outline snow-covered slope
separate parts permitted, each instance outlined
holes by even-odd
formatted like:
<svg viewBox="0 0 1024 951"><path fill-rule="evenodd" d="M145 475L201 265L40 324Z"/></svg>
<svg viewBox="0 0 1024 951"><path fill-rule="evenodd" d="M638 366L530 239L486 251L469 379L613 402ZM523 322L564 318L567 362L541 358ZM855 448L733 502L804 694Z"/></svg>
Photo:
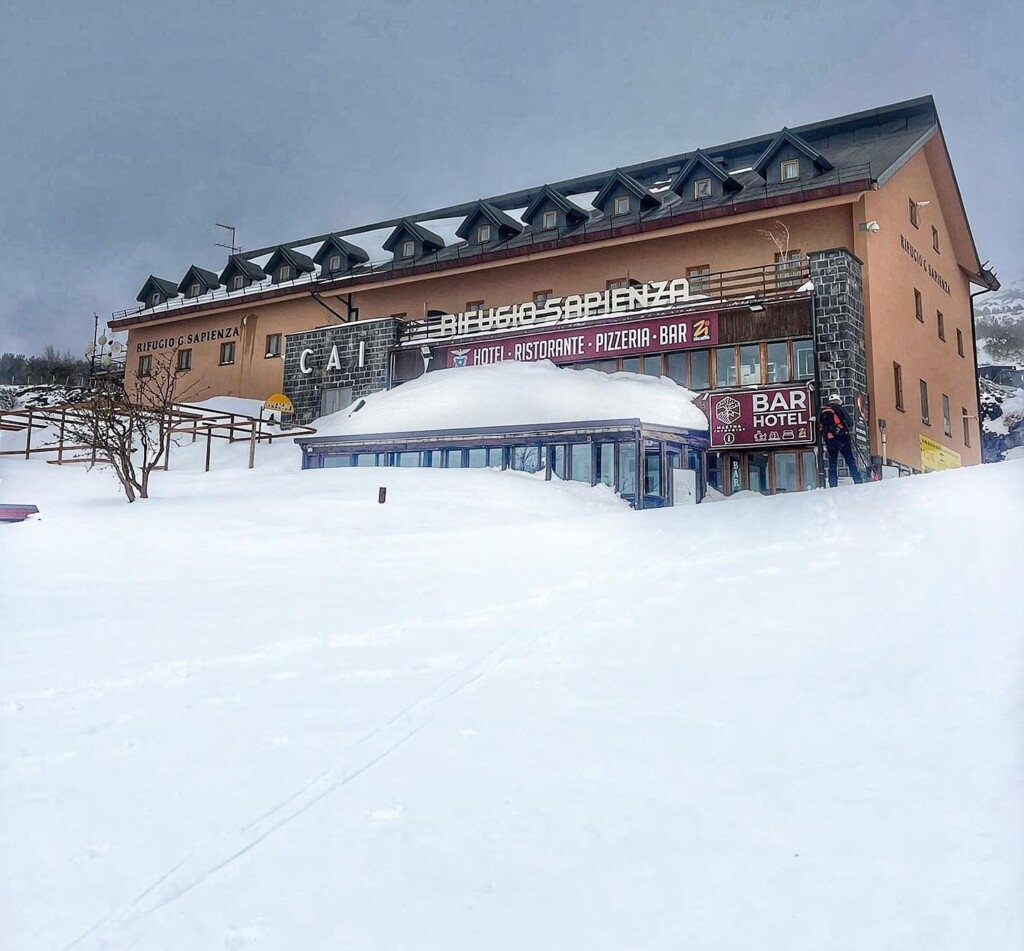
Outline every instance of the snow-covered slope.
<svg viewBox="0 0 1024 951"><path fill-rule="evenodd" d="M154 484L155 499L128 506L101 472L1 460L3 500L40 504L40 520L1 528L4 633L0 639L0 947L7 949L550 949L1019 949L1024 941L1024 621L1020 601L1023 462L795 496L635 514L607 491L494 471L332 469L300 473L295 446L260 447L257 469L245 471L246 446L218 446L210 474L186 447Z"/></svg>

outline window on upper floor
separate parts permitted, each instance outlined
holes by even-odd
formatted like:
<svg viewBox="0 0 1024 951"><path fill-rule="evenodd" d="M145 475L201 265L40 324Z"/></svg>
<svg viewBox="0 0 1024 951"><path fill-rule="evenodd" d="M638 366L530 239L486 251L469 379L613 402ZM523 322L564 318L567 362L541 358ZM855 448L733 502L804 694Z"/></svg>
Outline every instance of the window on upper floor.
<svg viewBox="0 0 1024 951"><path fill-rule="evenodd" d="M794 159L781 162L780 171L780 178L782 182L787 182L799 180L800 175L799 160Z"/></svg>
<svg viewBox="0 0 1024 951"><path fill-rule="evenodd" d="M611 289L624 288L628 287L628 278L614 278L606 281L606 289L611 290Z"/></svg>
<svg viewBox="0 0 1024 951"><path fill-rule="evenodd" d="M551 289L536 291L533 294L533 303L537 306L541 306L547 302L553 295L553 293Z"/></svg>
<svg viewBox="0 0 1024 951"><path fill-rule="evenodd" d="M277 357L281 355L282 338L282 334L278 333L276 334L268 334L266 337L266 343L265 358Z"/></svg>
<svg viewBox="0 0 1024 951"><path fill-rule="evenodd" d="M478 229L477 234L478 243L486 243L492 240L493 232L492 226L489 224L481 224Z"/></svg>
<svg viewBox="0 0 1024 951"><path fill-rule="evenodd" d="M932 226L931 228L933 249L938 253L940 253L939 239L939 235L936 227Z"/></svg>
<svg viewBox="0 0 1024 951"><path fill-rule="evenodd" d="M197 298L201 293L202 289L201 284L197 282L190 285L187 296L190 298Z"/></svg>
<svg viewBox="0 0 1024 951"><path fill-rule="evenodd" d="M705 294L709 292L710 288L710 264L703 264L687 268L687 277L690 294Z"/></svg>
<svg viewBox="0 0 1024 951"><path fill-rule="evenodd" d="M962 331L958 328L956 331L957 345L957 350L960 357L965 357L964 344L964 339Z"/></svg>
<svg viewBox="0 0 1024 951"><path fill-rule="evenodd" d="M926 381L919 379L921 408L921 416L922 422L926 425L930 425L929 407L928 400L928 389Z"/></svg>
<svg viewBox="0 0 1024 951"><path fill-rule="evenodd" d="M923 323L924 322L923 311L923 301L921 293L918 289L914 288L914 298L915 316L917 320Z"/></svg>
<svg viewBox="0 0 1024 951"><path fill-rule="evenodd" d="M277 268L277 280L280 282L288 280L291 278L291 265L284 264Z"/></svg>
<svg viewBox="0 0 1024 951"><path fill-rule="evenodd" d="M235 361L235 342L221 343L219 366L232 365Z"/></svg>
<svg viewBox="0 0 1024 951"><path fill-rule="evenodd" d="M936 311L937 321L937 331L939 339L945 341L946 337L945 335L944 318L942 311Z"/></svg>
<svg viewBox="0 0 1024 951"><path fill-rule="evenodd" d="M245 279L243 275L238 274L233 277L232 282L232 287L235 291L243 288L245 283Z"/></svg>
<svg viewBox="0 0 1024 951"><path fill-rule="evenodd" d="M549 230L557 228L557 212L554 210L548 210L543 212L541 226L543 230Z"/></svg>
<svg viewBox="0 0 1024 951"><path fill-rule="evenodd" d="M629 213L631 206L630 197L627 195L620 195L615 197L613 204L613 215L621 215Z"/></svg>
<svg viewBox="0 0 1024 951"><path fill-rule="evenodd" d="M775 256L777 287L782 288L787 288L799 286L801 282L801 253L799 249L778 253Z"/></svg>
<svg viewBox="0 0 1024 951"><path fill-rule="evenodd" d="M150 303L150 307L155 307L159 305L161 301L161 296L159 292L151 294Z"/></svg>
<svg viewBox="0 0 1024 951"><path fill-rule="evenodd" d="M333 272L341 270L342 263L341 254L332 254L328 260L328 271Z"/></svg>
<svg viewBox="0 0 1024 951"><path fill-rule="evenodd" d="M144 355L139 358L138 367L138 375L140 378L145 377L150 377L152 374L152 355Z"/></svg>
<svg viewBox="0 0 1024 951"><path fill-rule="evenodd" d="M412 240L405 240L401 246L401 257L413 257L415 253L415 242Z"/></svg>
<svg viewBox="0 0 1024 951"><path fill-rule="evenodd" d="M971 429L970 424L970 417L968 414L966 407L962 407L961 418L962 416L963 435L963 439L965 447L970 447L970 433Z"/></svg>
<svg viewBox="0 0 1024 951"><path fill-rule="evenodd" d="M942 398L942 408L944 433L947 437L952 435L951 417L949 397L943 393Z"/></svg>
<svg viewBox="0 0 1024 951"><path fill-rule="evenodd" d="M901 411L905 411L903 386L902 369L900 363L894 362L893 367L895 398L895 405L897 410Z"/></svg>
<svg viewBox="0 0 1024 951"><path fill-rule="evenodd" d="M698 200L701 199L707 199L712 197L712 179L710 177L694 180L694 198Z"/></svg>
<svg viewBox="0 0 1024 951"><path fill-rule="evenodd" d="M178 372L183 372L191 370L192 366L192 348L179 349L177 353L177 359L176 368Z"/></svg>
<svg viewBox="0 0 1024 951"><path fill-rule="evenodd" d="M915 228L919 228L919 209L917 204L912 197L909 200L909 218L911 225Z"/></svg>
<svg viewBox="0 0 1024 951"><path fill-rule="evenodd" d="M485 300L477 300L475 301L468 301L465 309L466 313L471 312L483 311L485 308Z"/></svg>

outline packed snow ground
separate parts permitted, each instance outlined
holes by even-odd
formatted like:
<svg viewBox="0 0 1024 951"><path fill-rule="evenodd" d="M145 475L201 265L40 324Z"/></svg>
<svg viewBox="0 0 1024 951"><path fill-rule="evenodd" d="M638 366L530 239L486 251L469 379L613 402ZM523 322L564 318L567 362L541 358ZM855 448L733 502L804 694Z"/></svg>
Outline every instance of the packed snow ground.
<svg viewBox="0 0 1024 951"><path fill-rule="evenodd" d="M213 472L202 473L202 446L177 449L151 500L128 506L104 472L2 459L0 501L38 503L41 518L0 528L4 617L0 642L0 947L7 949L554 949L1013 949L1024 942L1024 621L1020 597L1023 462L795 496L636 514L607 491L494 471L299 469L296 447L260 446L256 470L245 470L246 445L216 447Z"/></svg>

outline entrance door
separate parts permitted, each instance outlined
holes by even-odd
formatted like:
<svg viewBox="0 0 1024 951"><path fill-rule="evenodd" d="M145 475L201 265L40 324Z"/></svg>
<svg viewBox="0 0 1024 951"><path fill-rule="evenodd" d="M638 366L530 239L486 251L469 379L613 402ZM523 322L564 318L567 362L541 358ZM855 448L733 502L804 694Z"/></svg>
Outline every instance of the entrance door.
<svg viewBox="0 0 1024 951"><path fill-rule="evenodd" d="M351 404L351 387L333 387L321 390L319 417L326 416L338 412Z"/></svg>

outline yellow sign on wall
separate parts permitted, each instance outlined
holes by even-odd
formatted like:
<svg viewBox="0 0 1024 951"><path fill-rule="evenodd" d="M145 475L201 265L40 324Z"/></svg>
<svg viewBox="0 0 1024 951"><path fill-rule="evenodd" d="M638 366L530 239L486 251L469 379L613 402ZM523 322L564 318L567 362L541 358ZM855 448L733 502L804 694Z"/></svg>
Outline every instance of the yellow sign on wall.
<svg viewBox="0 0 1024 951"><path fill-rule="evenodd" d="M962 467L962 456L953 450L925 436L921 435L919 439L921 458L921 467L923 472L944 470Z"/></svg>
<svg viewBox="0 0 1024 951"><path fill-rule="evenodd" d="M285 395L280 393L276 393L267 398L264 404L264 409L271 412L288 413L294 413L294 407L291 400Z"/></svg>

